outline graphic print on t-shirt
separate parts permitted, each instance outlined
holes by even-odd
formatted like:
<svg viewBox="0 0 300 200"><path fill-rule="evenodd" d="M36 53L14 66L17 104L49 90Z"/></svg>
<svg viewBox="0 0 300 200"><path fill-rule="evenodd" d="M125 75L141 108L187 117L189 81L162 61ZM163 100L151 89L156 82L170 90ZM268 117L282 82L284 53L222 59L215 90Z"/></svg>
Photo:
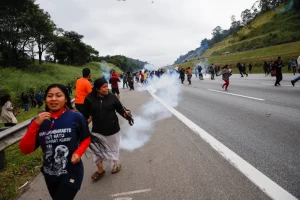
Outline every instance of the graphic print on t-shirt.
<svg viewBox="0 0 300 200"><path fill-rule="evenodd" d="M45 160L43 168L43 171L47 174L51 175L58 176L65 174L68 174L67 168L68 160L68 156L70 152L68 147L70 144L71 139L72 139L70 134L71 132L71 128L64 128L62 129L55 129L48 132L41 132L40 131L39 136L44 138L45 146Z"/></svg>

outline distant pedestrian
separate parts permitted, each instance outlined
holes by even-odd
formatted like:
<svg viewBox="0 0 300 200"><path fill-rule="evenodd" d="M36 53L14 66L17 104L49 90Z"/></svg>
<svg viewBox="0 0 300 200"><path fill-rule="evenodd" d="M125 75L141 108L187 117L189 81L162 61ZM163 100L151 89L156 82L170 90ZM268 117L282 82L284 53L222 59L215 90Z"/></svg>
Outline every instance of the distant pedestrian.
<svg viewBox="0 0 300 200"><path fill-rule="evenodd" d="M24 111L28 111L29 109L29 99L28 95L23 92L22 92L21 96L24 107Z"/></svg>
<svg viewBox="0 0 300 200"><path fill-rule="evenodd" d="M284 67L283 63L281 59L281 57L277 57L279 58L275 61L274 66L275 64L276 74L276 81L274 85L277 86L279 85L280 87L280 81L281 81L283 77L282 76L282 67Z"/></svg>
<svg viewBox="0 0 300 200"><path fill-rule="evenodd" d="M111 78L109 80L110 85L111 83L111 88L112 88L111 92L117 96L119 100L120 98L120 94L118 84L119 81L120 83L120 80L117 73L115 72L113 72Z"/></svg>
<svg viewBox="0 0 300 200"><path fill-rule="evenodd" d="M0 121L2 124L3 122L5 127L10 127L16 125L18 122L15 116L17 115L17 114L14 107L12 105L12 99L10 95L4 95L6 96L2 97L1 104L1 114Z"/></svg>
<svg viewBox="0 0 300 200"><path fill-rule="evenodd" d="M43 103L43 96L41 92L41 91L35 94L35 98L37 102L38 108L39 109L42 107Z"/></svg>
<svg viewBox="0 0 300 200"><path fill-rule="evenodd" d="M123 75L123 90L125 88L125 84L127 89L128 87L128 76L125 72Z"/></svg>
<svg viewBox="0 0 300 200"><path fill-rule="evenodd" d="M248 67L250 75L252 72L252 64L250 63Z"/></svg>
<svg viewBox="0 0 300 200"><path fill-rule="evenodd" d="M297 66L297 62L294 58L291 62L292 71L295 76Z"/></svg>
<svg viewBox="0 0 300 200"><path fill-rule="evenodd" d="M78 111L82 113L82 109L83 107L84 101L86 97L92 90L92 85L89 80L91 75L90 73L90 69L88 68L84 68L82 71L82 78L77 79L76 83L75 100L75 106Z"/></svg>
<svg viewBox="0 0 300 200"><path fill-rule="evenodd" d="M191 67L188 67L187 72L187 79L189 83L188 85L191 85L192 71L190 68Z"/></svg>
<svg viewBox="0 0 300 200"><path fill-rule="evenodd" d="M37 104L37 101L36 101L34 92L32 92L29 97L30 97L31 105L32 108L35 108Z"/></svg>
<svg viewBox="0 0 300 200"><path fill-rule="evenodd" d="M181 81L182 85L184 83L185 77L185 72L184 68L181 68L179 72L180 76L179 77Z"/></svg>
<svg viewBox="0 0 300 200"><path fill-rule="evenodd" d="M128 90L134 90L134 78L131 72L127 72L128 80L129 87L130 89Z"/></svg>
<svg viewBox="0 0 300 200"><path fill-rule="evenodd" d="M231 70L230 70L228 65L225 65L223 68L223 69L220 74L219 74L216 76L222 75L222 79L226 82L222 85L223 90L224 88L226 92L228 90L229 82L229 78L232 74Z"/></svg>

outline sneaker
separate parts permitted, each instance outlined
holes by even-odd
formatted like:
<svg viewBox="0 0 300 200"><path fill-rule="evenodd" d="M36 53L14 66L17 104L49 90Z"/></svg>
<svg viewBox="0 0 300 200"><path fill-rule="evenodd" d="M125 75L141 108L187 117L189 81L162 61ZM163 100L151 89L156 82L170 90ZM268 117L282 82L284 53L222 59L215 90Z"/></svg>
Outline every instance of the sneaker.
<svg viewBox="0 0 300 200"><path fill-rule="evenodd" d="M224 90L224 85L222 85L221 86Z"/></svg>
<svg viewBox="0 0 300 200"><path fill-rule="evenodd" d="M294 87L295 86L295 82L293 81L291 81L291 83Z"/></svg>

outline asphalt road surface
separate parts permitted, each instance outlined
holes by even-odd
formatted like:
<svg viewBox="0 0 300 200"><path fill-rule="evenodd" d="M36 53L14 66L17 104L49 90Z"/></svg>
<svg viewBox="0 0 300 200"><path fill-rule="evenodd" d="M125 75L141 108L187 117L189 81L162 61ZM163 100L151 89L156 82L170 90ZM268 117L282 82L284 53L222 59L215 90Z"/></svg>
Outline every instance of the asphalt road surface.
<svg viewBox="0 0 300 200"><path fill-rule="evenodd" d="M275 78L262 75L252 75L242 78L236 74L231 77L229 91L223 93L221 76L213 80L206 79L202 81L198 80L194 77L190 86L185 83L181 88L179 105L175 109L262 173L296 198L300 198L300 159L299 155L300 149L300 83L292 88L290 81L296 76L284 74L280 87L274 87ZM84 181L76 199L103 199L112 200L151 199L155 200L162 199L254 199L271 199L258 186L239 170L235 166L234 162L229 162L191 129L189 125L182 122L175 116L156 122L153 128L154 132L149 141L143 147L131 152L122 151L120 157L122 164L122 169L120 173L114 175L110 174L109 164L106 164L106 175L100 180L96 182L91 181L90 177L96 169L89 155L83 158L85 169ZM154 98L147 92L121 90L121 101L137 116L141 111L143 104ZM29 200L34 199L50 199L41 173L32 181L27 190L19 199ZM122 119L120 123L126 123Z"/></svg>

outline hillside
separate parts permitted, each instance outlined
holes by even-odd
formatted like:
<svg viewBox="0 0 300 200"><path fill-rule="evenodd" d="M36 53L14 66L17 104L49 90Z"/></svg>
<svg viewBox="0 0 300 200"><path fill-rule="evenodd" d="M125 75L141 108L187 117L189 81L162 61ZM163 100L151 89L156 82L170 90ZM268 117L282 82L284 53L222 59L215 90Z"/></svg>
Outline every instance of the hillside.
<svg viewBox="0 0 300 200"><path fill-rule="evenodd" d="M18 100L21 98L18 98L22 92L28 92L33 90L35 92L40 91L44 91L49 84L56 83L67 84L72 83L70 84L74 85L77 78L82 76L82 69L86 67L91 69L91 80L95 80L103 75L102 71L100 68L100 63L95 62L91 62L83 66L69 66L50 63L43 63L41 66L35 65L21 70L17 68L12 67L6 68L0 68L0 79L2 84L0 86L0 93L7 93L11 94L14 100ZM105 63L106 67L110 69L114 69L118 73L122 73L122 70L110 63Z"/></svg>
<svg viewBox="0 0 300 200"><path fill-rule="evenodd" d="M253 73L263 73L263 62L267 60L267 62L276 60L277 56L281 56L285 65L286 65L289 60L297 58L300 56L300 40L299 42L295 42L284 44L268 47L238 53L228 54L230 55L213 56L209 58L205 59L194 59L183 63L177 64L174 66L187 68L188 67L194 67L202 62L201 65L203 66L212 63L222 66L229 63L230 68L234 69L234 72L236 72L235 66L239 62L245 63L247 67L251 63L253 66ZM287 72L287 67L283 68L283 72Z"/></svg>
<svg viewBox="0 0 300 200"><path fill-rule="evenodd" d="M236 32L234 34L230 35L220 42L215 44L204 51L200 58L222 55L226 52L227 53L236 53L251 50L287 43L293 42L300 41L300 23L296 23L300 21L300 12L295 10L288 10L288 4L283 4L275 9L265 13L259 15L246 26L242 28ZM195 59L199 57L196 52L199 48L195 50L191 50L187 55L180 56L186 60L180 60L182 61Z"/></svg>

